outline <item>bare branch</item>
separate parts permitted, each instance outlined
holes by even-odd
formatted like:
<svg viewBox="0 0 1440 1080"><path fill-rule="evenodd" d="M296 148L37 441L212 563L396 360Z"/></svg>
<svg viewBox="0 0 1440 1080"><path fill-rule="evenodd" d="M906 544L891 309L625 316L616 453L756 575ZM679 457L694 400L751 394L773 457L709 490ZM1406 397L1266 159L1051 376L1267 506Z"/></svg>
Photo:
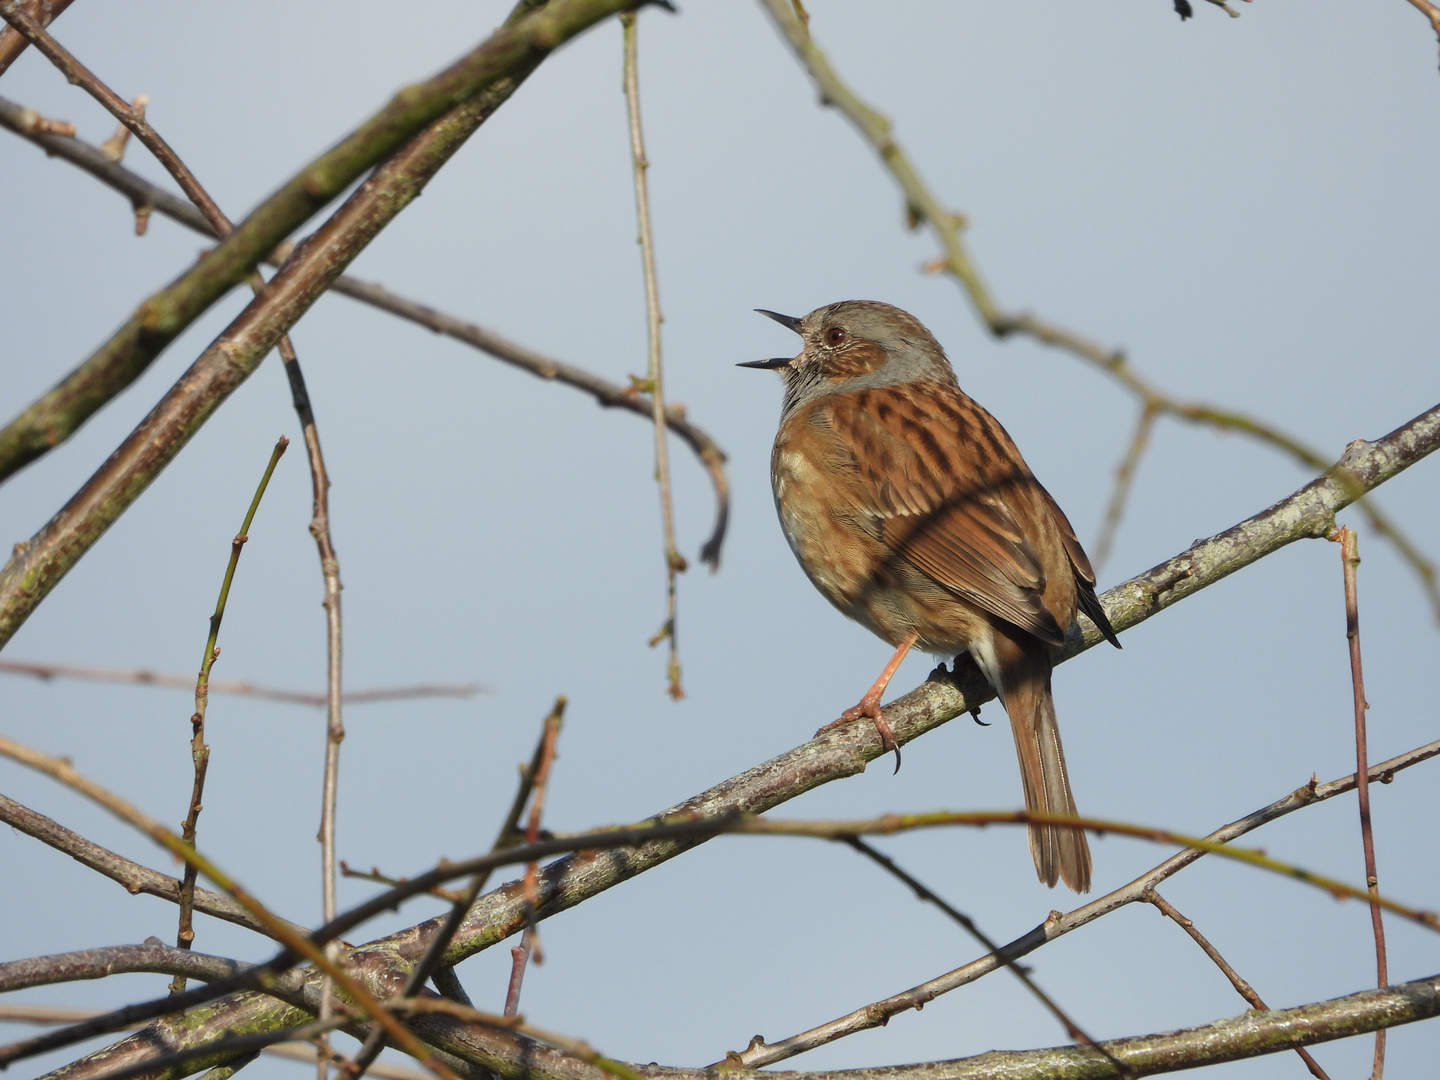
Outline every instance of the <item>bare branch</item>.
<svg viewBox="0 0 1440 1080"><path fill-rule="evenodd" d="M653 416L649 396L515 343L493 331L393 293L378 284L343 275L333 283L331 290L466 344L543 379L567 385L591 395L602 406L619 408L646 418ZM113 162L97 149L79 140L44 134L56 122L45 121L34 112L0 97L0 124L43 148L47 154L65 159L130 198L136 209L150 207L206 236L219 235L192 205ZM666 409L666 425L691 448L710 477L716 500L715 520L710 536L702 546L701 559L716 570L728 522L728 479L723 468L727 457L704 430L690 423L682 406L670 403ZM73 125L66 125L67 133L73 135Z"/></svg>
<svg viewBox="0 0 1440 1080"><path fill-rule="evenodd" d="M0 822L37 839L123 886L132 894L144 894L158 897L172 903L178 903L180 880L125 858L67 829L51 819L0 794ZM266 926L230 897L197 887L194 896L194 910L271 936ZM303 934L307 930L297 924L286 923L291 932Z"/></svg>
<svg viewBox="0 0 1440 1080"><path fill-rule="evenodd" d="M1160 912L1174 921L1188 934L1225 975L1239 994L1256 1009L1265 1009L1269 1008L1250 984L1239 975L1193 923L1156 892L1152 888L1146 897ZM1296 1052L1313 1076L1320 1080L1330 1080L1328 1075L1314 1058L1305 1049L1297 1047Z"/></svg>
<svg viewBox="0 0 1440 1080"><path fill-rule="evenodd" d="M47 681L54 678L72 678L94 681L150 685L171 688L194 689L193 677L153 672L147 669L123 669L82 665L0 660L0 672L32 676ZM467 698L479 693L487 693L491 690L482 684L423 684L411 686L383 687L342 694L342 702L347 705L435 697ZM320 707L327 705L327 694L284 690L240 680L210 679L207 692L250 696L266 700Z"/></svg>
<svg viewBox="0 0 1440 1080"><path fill-rule="evenodd" d="M4 73L30 44L26 37L8 25L0 29L0 74ZM74 0L24 0L20 7L42 27L48 27Z"/></svg>
<svg viewBox="0 0 1440 1080"><path fill-rule="evenodd" d="M259 206L233 233L169 286L142 303L120 331L46 395L0 431L0 480L63 440L117 392L138 377L171 341L232 287L244 281L273 248L371 168L397 154L418 135L450 114L472 114L471 126L460 135L461 142L490 112L475 103L486 98L492 111L553 50L599 21L634 6L636 0L556 0L500 29L468 55L430 80L404 88L386 107L307 166ZM388 214L378 211L368 225L377 230L414 197L430 173L404 178L399 187L410 195L395 200L396 169L390 167L384 194L395 202ZM237 359L235 374L242 380L260 357ZM419 164L413 144L400 155L410 167ZM0 639L10 635L0 627Z"/></svg>
<svg viewBox="0 0 1440 1080"><path fill-rule="evenodd" d="M1138 398L1145 410L1250 436L1285 453L1310 468L1326 468L1325 457L1295 437L1250 416L1208 404L1183 401L1163 393L1129 367L1124 351L1108 349L1091 339L1026 312L1005 312L998 306L960 237L967 224L964 216L944 208L892 134L892 123L859 98L840 78L811 37L807 18L799 17L791 0L760 0L818 88L822 103L837 108L870 144L903 193L909 222L914 226L929 222L945 253L928 268L947 271L960 284L980 320L997 338L1019 333L1068 352L1098 368ZM1360 505L1374 529L1391 542L1419 579L1436 619L1440 623L1440 580L1433 565L1390 519L1367 500Z"/></svg>

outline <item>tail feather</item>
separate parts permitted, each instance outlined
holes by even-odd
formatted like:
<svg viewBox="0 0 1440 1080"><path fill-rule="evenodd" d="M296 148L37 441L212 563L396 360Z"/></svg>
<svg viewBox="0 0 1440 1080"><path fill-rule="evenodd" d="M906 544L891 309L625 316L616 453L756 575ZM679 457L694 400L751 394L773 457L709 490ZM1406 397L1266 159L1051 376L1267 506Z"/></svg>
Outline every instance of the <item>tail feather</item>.
<svg viewBox="0 0 1440 1080"><path fill-rule="evenodd" d="M1077 811L1069 783L1050 685L1051 661L1041 642L1029 648L997 634L995 643L1002 680L1001 697L1010 719L1021 770L1026 807L1029 811L1058 816L1076 816ZM1060 879L1075 892L1088 892L1091 882L1091 857L1084 831L1061 826L1031 823L1028 828L1030 846L1039 879L1052 888Z"/></svg>

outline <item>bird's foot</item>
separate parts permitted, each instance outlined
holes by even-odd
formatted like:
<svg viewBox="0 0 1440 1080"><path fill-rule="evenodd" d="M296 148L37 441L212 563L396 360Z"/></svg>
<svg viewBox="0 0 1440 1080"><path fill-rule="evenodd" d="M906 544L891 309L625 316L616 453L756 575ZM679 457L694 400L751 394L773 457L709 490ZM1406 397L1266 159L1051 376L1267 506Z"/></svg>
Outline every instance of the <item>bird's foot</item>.
<svg viewBox="0 0 1440 1080"><path fill-rule="evenodd" d="M901 760L900 748L893 731L885 719L879 703L880 695L876 693L866 694L859 704L844 711L840 718L822 727L816 732L817 736L858 720L868 720L873 722L881 740L883 751L887 753L893 751L896 758L895 773L899 771Z"/></svg>

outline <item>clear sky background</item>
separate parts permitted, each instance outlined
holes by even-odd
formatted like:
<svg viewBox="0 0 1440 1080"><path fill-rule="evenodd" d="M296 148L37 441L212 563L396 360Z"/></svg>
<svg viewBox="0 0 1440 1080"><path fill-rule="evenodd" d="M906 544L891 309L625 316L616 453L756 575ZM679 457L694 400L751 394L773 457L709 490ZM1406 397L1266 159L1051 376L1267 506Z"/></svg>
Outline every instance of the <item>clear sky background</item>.
<svg viewBox="0 0 1440 1080"><path fill-rule="evenodd" d="M697 566L712 511L707 479L682 444L672 443L680 544L695 566L680 582L685 701L665 698L664 654L645 645L663 619L662 555L650 429L640 421L338 296L323 299L295 330L334 484L333 525L343 573L347 689L418 682L485 682L486 696L349 708L340 787L339 856L399 876L488 847L553 697L571 698L546 823L566 830L642 818L793 746L859 698L890 650L816 594L788 552L772 510L767 462L781 395L775 377L733 365L795 349L795 339L751 308L799 314L839 298L885 299L915 313L945 343L964 387L998 416L1091 546L1136 409L1115 385L1066 354L984 333L953 281L919 272L937 244L905 229L896 187L843 119L826 109L758 6L684 1L679 16L645 12L639 44L669 391L729 454L733 526L717 576ZM943 200L972 219L968 240L998 299L1127 350L1136 368L1172 394L1252 412L1336 456L1351 439L1379 437L1440 401L1440 84L1433 33L1409 4L1256 1L1236 20L1204 2L1184 25L1164 3L811 2L812 32L845 78L883 113ZM954 968L979 952L961 931L852 852L812 840L720 839L543 925L547 962L527 975L522 1012L624 1059L701 1066L761 1034L775 1041ZM1354 771L1339 549L1306 541L1241 572L1058 671L1054 689L1081 812L1203 834L1319 777ZM644 370L644 313L622 95L619 29L611 23L551 57L351 270L618 381ZM149 117L236 219L387 100L488 35L507 3L76 3L55 33L121 95L150 94ZM229 548L276 435L299 436L279 360L272 355L32 616L3 657L194 672ZM6 420L43 392L194 258L204 241L158 216L138 240L124 199L8 134L0 139L0 388ZM200 844L280 914L318 922L321 712L217 695ZM1163 890L1275 1007L1320 1000L1370 986L1375 965L1365 907L1208 858ZM0 677L0 726L178 826L191 788L187 692ZM1177 927L1137 905L1032 955L1035 978L1097 1038L1147 1033L1242 1013L1246 1005ZM215 676L321 690L325 635L304 455L292 449L259 512L230 599ZM1286 496L1312 473L1249 439L1161 421L1100 587L1110 587ZM174 907L125 892L21 834L0 830L0 957L12 958L175 935ZM1436 738L1437 625L1411 573L1379 536L1361 532L1360 598L1374 761ZM961 719L912 744L897 778L886 763L785 806L786 817L1018 806L1021 797L1010 735L996 706L985 729ZM1009 976L1002 973L790 1064L807 1070L917 1061L1065 1042L1064 1032ZM1037 884L1020 829L899 836L880 845L1003 941L1078 901ZM235 291L72 439L0 487L0 539L13 544L36 532L245 302ZM1420 907L1440 907L1434 763L1373 791L1381 888ZM1315 871L1364 881L1353 796L1284 819L1248 841ZM167 856L48 780L0 762L0 790L134 858L170 870ZM0 78L0 93L104 140L115 124L35 54ZM1378 500L1431 557L1440 556L1440 460L1388 483ZM165 977L134 975L22 994L29 1001L106 1006L163 993ZM1138 840L1095 841L1095 896L1120 886L1166 854ZM1388 921L1394 982L1440 971L1440 937ZM1440 1054L1440 1025L1392 1032L1390 1076L1430 1075ZM479 1007L501 1006L509 949L492 949L459 969ZM195 948L249 960L269 955L265 941L202 916ZM1315 1050L1334 1075L1363 1075L1369 1038ZM1223 1077L1304 1076L1288 1055L1213 1069ZM423 899L365 929L362 941L439 911ZM896 692L923 681L934 661L918 655L901 668ZM298 1065L261 1060L246 1076L298 1077ZM131 147L126 164L163 182L143 149ZM376 887L343 880L342 906Z"/></svg>

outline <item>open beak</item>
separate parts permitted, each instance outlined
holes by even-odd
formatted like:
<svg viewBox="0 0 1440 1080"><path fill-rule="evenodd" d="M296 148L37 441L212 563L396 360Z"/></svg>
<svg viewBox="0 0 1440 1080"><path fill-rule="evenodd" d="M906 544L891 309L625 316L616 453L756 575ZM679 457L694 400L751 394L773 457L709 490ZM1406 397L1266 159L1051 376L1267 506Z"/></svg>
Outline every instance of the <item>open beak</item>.
<svg viewBox="0 0 1440 1080"><path fill-rule="evenodd" d="M802 333L802 320L797 317L784 315L764 309L753 309L758 313L770 318L798 334Z"/></svg>
<svg viewBox="0 0 1440 1080"><path fill-rule="evenodd" d="M785 367L792 363L794 358L787 357L769 359L740 363L736 366L749 368L771 370ZM754 309L759 313L768 317L797 333L801 333L801 319L762 309Z"/></svg>

